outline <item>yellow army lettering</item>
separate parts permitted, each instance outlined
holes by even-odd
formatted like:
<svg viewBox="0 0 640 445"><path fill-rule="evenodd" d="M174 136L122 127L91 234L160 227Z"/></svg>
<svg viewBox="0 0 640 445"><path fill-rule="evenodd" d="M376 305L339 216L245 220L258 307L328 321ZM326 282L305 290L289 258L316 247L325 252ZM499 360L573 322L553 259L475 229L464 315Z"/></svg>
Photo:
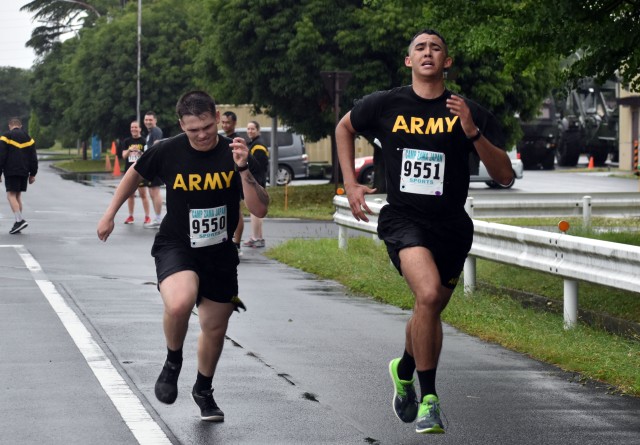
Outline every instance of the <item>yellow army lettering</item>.
<svg viewBox="0 0 640 445"><path fill-rule="evenodd" d="M403 115L398 115L392 130L394 133L402 131L411 134L433 134L446 132L451 134L454 125L458 119L458 116L439 118L429 118L425 125L425 119L418 117L410 117L410 124L408 124L406 119ZM445 128L445 121L446 123L446 131Z"/></svg>
<svg viewBox="0 0 640 445"><path fill-rule="evenodd" d="M184 176L181 174L177 174L173 185L173 189L181 189L185 191L190 191L213 190L227 188L231 188L231 181L234 174L233 170L226 172L207 173L203 178L201 174L188 174L188 184L185 180Z"/></svg>

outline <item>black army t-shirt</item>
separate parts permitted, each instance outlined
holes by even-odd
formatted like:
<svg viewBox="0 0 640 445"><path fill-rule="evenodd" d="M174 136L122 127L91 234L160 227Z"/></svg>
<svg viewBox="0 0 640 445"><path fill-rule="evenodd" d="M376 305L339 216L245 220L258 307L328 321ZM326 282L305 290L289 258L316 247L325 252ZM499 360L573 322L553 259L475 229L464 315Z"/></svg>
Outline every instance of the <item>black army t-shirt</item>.
<svg viewBox="0 0 640 445"><path fill-rule="evenodd" d="M194 248L212 248L221 245L231 239L238 222L241 185L240 175L236 170L229 139L218 136L218 144L211 150L204 152L192 148L185 133L160 141L150 150L145 151L133 168L148 181L157 176L166 184L166 204L167 212L159 230L158 237L183 242Z"/></svg>
<svg viewBox="0 0 640 445"><path fill-rule="evenodd" d="M476 150L463 132L458 116L452 115L446 106L446 100L452 93L447 90L440 97L433 99L424 99L416 95L411 86L403 86L395 89L373 93L357 102L351 112L351 122L357 133L366 133L380 140L385 166L389 204L410 213L434 219L445 219L463 213L469 185L469 155ZM467 100L474 121L485 136L495 145L502 148L504 143L501 129L495 117L475 102Z"/></svg>

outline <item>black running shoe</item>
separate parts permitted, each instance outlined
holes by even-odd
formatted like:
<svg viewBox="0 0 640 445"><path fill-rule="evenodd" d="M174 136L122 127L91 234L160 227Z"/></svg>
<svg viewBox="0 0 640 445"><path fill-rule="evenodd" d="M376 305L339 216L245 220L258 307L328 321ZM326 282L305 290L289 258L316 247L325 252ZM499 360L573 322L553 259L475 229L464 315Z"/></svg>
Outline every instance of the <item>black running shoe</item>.
<svg viewBox="0 0 640 445"><path fill-rule="evenodd" d="M212 395L213 389L206 390L197 392L194 388L191 395L201 411L201 420L212 422L224 422L224 414L217 405Z"/></svg>
<svg viewBox="0 0 640 445"><path fill-rule="evenodd" d="M167 360L165 363L161 373L156 382L155 387L155 394L158 400L167 404L171 404L175 402L178 392L177 383L181 368L181 364L175 364Z"/></svg>
<svg viewBox="0 0 640 445"><path fill-rule="evenodd" d="M15 223L9 232L10 234L14 234L18 233L29 225L28 224L25 220L22 220Z"/></svg>

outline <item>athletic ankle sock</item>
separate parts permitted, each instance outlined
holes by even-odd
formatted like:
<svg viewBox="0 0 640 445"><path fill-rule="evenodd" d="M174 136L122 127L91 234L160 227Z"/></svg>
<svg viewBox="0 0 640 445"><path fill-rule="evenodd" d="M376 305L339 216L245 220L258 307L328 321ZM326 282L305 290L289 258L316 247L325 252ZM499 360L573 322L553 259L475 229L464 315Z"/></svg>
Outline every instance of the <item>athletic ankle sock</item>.
<svg viewBox="0 0 640 445"><path fill-rule="evenodd" d="M194 389L195 392L199 392L208 390L212 388L212 382L213 376L209 377L205 376L198 371L197 376L197 378L193 389Z"/></svg>
<svg viewBox="0 0 640 445"><path fill-rule="evenodd" d="M174 364L181 364L183 360L183 353L182 348L178 350L174 351L173 351L168 348L167 349L167 360Z"/></svg>
<svg viewBox="0 0 640 445"><path fill-rule="evenodd" d="M432 394L437 396L435 384L436 376L436 369L431 369L429 370L421 371L417 371L418 379L420 384L421 390L421 401L427 394Z"/></svg>
<svg viewBox="0 0 640 445"><path fill-rule="evenodd" d="M403 355L401 359L398 364L397 371L398 377L402 380L410 381L413 377L414 372L416 368L415 361L413 357L405 350Z"/></svg>

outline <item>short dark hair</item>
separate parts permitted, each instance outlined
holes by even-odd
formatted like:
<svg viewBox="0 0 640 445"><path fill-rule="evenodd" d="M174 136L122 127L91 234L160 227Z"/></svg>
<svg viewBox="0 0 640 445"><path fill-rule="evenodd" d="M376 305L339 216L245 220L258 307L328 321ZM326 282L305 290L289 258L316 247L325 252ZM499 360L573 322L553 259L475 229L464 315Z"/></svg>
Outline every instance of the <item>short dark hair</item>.
<svg viewBox="0 0 640 445"><path fill-rule="evenodd" d="M153 116L154 118L156 117L156 113L152 111L147 111L145 114L145 116L150 115L148 116Z"/></svg>
<svg viewBox="0 0 640 445"><path fill-rule="evenodd" d="M438 32L435 30L428 28L424 28L416 33L411 39L409 43L408 50L409 53L411 48L411 47L416 38L423 34L432 35L434 35L441 39L444 45L445 53L446 54L448 54L448 46L446 41L442 35Z"/></svg>
<svg viewBox="0 0 640 445"><path fill-rule="evenodd" d="M227 111L222 114L227 117L233 121L233 122L237 122L237 117L236 113L235 113L231 111Z"/></svg>
<svg viewBox="0 0 640 445"><path fill-rule="evenodd" d="M176 112L180 120L184 115L199 116L209 111L214 117L216 114L216 107L215 100L206 92L199 90L193 90L182 95L179 99L176 106Z"/></svg>

